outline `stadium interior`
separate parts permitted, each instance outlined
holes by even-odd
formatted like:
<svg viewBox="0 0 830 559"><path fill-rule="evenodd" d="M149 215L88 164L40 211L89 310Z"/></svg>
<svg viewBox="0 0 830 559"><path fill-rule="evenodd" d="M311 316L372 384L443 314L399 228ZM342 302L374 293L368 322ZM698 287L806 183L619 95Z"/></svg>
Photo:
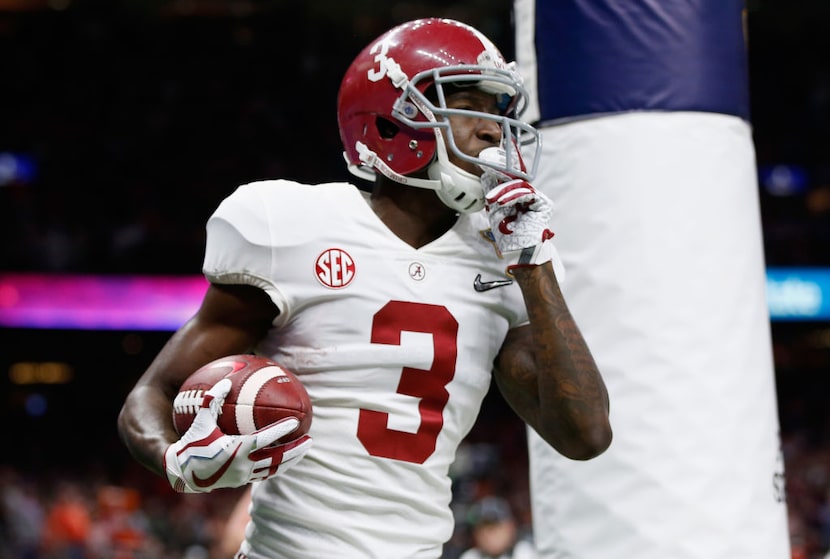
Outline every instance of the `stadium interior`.
<svg viewBox="0 0 830 559"><path fill-rule="evenodd" d="M309 182L351 179L343 165L335 115L336 95L341 73L364 43L397 22L436 14L470 22L489 35L512 58L511 2L384 2L377 0L294 2L151 0L0 0L0 275L25 273L50 278L70 276L171 276L200 274L206 216L237 184L278 176ZM0 467L0 559L17 557L14 544L27 536L14 532L21 509L42 520L67 489L77 489L99 525L100 557L211 558L217 530L238 492L180 498L133 461L118 439L114 420L126 393L168 337L169 329L0 327L0 409L6 446ZM819 1L747 0L746 20L753 133L756 148L766 265L775 269L830 270L830 36L830 4ZM782 314L771 321L794 559L822 558L830 545L830 317ZM457 507L488 491L508 495L529 530L529 510L523 425L493 390L454 470ZM450 559L468 543L462 524L445 552ZM10 296L0 288L0 317ZM817 295L830 301L830 280Z"/></svg>

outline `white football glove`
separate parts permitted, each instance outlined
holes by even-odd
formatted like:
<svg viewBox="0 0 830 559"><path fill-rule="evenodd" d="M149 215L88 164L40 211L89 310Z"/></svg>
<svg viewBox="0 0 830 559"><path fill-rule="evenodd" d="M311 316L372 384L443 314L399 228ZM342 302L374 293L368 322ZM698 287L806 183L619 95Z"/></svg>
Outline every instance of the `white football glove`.
<svg viewBox="0 0 830 559"><path fill-rule="evenodd" d="M302 458L311 447L312 441L308 434L281 445L275 442L298 428L299 419L289 417L248 435L226 435L218 428L217 421L222 405L231 387L230 379L222 379L206 392L201 407L189 428L176 443L171 444L165 452L164 463L168 479L174 490L183 493L198 493L209 492L219 488L239 487L254 481L264 480L286 470Z"/></svg>
<svg viewBox="0 0 830 559"><path fill-rule="evenodd" d="M478 157L482 160L498 165L501 169L497 169L486 165L480 165L483 171L480 180L485 194L502 183L519 178L519 175L514 175L509 173L508 169L522 169L523 163L518 150L512 143L510 147L511 152L510 165L508 168L508 154L503 147L489 147L484 149L480 152Z"/></svg>
<svg viewBox="0 0 830 559"><path fill-rule="evenodd" d="M510 274L513 269L522 266L537 266L551 261L555 253L552 245L546 241L553 239L553 232L549 229L553 211L553 204L548 197L534 188L529 182L514 177L504 172L482 165L484 172L481 177L481 184L485 191L485 205L490 223L490 230L497 247L507 262L507 273ZM487 148L480 153L479 157L504 164L507 156L502 148ZM520 161L517 155L511 159L516 162Z"/></svg>

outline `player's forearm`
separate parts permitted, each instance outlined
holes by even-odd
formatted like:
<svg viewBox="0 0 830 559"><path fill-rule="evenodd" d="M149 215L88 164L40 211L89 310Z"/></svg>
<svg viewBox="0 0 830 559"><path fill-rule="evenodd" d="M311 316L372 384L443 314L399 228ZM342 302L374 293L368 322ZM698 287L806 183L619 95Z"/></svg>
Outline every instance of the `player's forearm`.
<svg viewBox="0 0 830 559"><path fill-rule="evenodd" d="M163 455L168 446L178 438L173 428L169 401L163 393L148 386L138 386L129 395L118 417L118 429L120 437L134 458L151 471L159 475L164 475ZM159 410L167 410L167 414Z"/></svg>
<svg viewBox="0 0 830 559"><path fill-rule="evenodd" d="M611 431L608 417L609 401L606 387L588 346L571 315L550 265L515 269L515 276L524 296L531 324L534 350L532 356L538 394L538 414L535 427L539 434L566 456L576 459L589 459L603 452L611 442Z"/></svg>

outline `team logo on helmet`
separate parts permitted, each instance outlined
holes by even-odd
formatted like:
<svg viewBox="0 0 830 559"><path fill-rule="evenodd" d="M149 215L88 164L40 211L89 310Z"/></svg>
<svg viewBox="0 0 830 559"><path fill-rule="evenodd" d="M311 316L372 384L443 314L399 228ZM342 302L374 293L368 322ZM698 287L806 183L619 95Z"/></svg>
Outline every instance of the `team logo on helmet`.
<svg viewBox="0 0 830 559"><path fill-rule="evenodd" d="M506 65L502 57L488 50L484 50L477 58L477 63L482 66L495 68L503 70L506 69Z"/></svg>

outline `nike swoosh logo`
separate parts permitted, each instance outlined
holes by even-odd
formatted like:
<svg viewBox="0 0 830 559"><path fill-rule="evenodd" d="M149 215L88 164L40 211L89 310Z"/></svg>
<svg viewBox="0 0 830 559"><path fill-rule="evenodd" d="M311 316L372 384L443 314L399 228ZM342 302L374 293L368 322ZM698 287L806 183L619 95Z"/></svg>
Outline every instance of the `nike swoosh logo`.
<svg viewBox="0 0 830 559"><path fill-rule="evenodd" d="M233 454L210 476L206 478L200 478L194 471L192 475L194 484L199 487L204 488L209 487L215 484L229 468L240 448L242 444L241 441L234 450Z"/></svg>
<svg viewBox="0 0 830 559"><path fill-rule="evenodd" d="M481 274L478 274L474 280L473 286L476 292L484 292L495 288L507 286L512 284L514 280L496 280L484 282L481 281Z"/></svg>

